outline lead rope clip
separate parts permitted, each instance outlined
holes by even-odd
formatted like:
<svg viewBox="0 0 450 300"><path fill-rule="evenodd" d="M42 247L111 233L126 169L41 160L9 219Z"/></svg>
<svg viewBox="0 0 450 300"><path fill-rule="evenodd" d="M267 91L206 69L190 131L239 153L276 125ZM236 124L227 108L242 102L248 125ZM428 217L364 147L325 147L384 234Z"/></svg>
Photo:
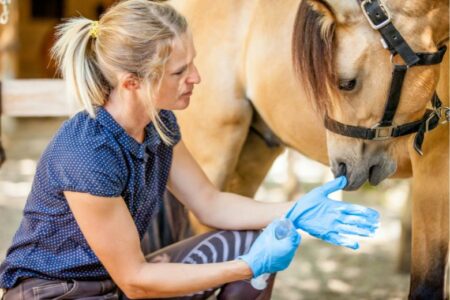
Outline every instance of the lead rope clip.
<svg viewBox="0 0 450 300"><path fill-rule="evenodd" d="M444 124L450 122L450 108L448 107L441 107L440 110L440 115L441 124Z"/></svg>

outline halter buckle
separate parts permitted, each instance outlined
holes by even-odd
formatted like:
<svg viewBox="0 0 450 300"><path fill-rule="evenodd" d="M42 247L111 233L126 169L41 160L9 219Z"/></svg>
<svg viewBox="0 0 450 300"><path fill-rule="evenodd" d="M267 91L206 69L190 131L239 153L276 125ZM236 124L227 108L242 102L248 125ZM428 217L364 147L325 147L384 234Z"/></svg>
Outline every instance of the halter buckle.
<svg viewBox="0 0 450 300"><path fill-rule="evenodd" d="M360 5L363 13L370 25L373 29L378 30L384 27L390 23L391 23L391 18L390 14L383 4L380 0L363 0ZM366 4L368 3L372 3L372 1L377 1L381 10L386 18L380 23L377 24L371 19L366 10Z"/></svg>
<svg viewBox="0 0 450 300"><path fill-rule="evenodd" d="M374 125L371 129L375 130L375 135L372 139L372 140L379 141L383 141L392 138L393 131L395 127L394 125L388 126L382 126L378 123L379 124Z"/></svg>
<svg viewBox="0 0 450 300"><path fill-rule="evenodd" d="M436 113L438 116L441 124L446 124L444 123L450 122L450 108L448 107L441 106L441 107L435 109Z"/></svg>
<svg viewBox="0 0 450 300"><path fill-rule="evenodd" d="M425 122L425 132L426 132L430 131L430 127L429 124L432 119L436 116L440 117L438 110L433 111L431 114L430 114Z"/></svg>

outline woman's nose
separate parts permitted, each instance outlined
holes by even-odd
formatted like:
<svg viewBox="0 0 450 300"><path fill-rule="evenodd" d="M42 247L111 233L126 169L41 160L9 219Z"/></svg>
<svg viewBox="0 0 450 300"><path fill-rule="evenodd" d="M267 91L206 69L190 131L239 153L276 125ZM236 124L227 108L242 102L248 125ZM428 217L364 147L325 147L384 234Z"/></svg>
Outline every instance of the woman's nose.
<svg viewBox="0 0 450 300"><path fill-rule="evenodd" d="M201 77L196 66L194 65L192 70L191 73L188 78L188 82L193 84L197 84L201 82Z"/></svg>

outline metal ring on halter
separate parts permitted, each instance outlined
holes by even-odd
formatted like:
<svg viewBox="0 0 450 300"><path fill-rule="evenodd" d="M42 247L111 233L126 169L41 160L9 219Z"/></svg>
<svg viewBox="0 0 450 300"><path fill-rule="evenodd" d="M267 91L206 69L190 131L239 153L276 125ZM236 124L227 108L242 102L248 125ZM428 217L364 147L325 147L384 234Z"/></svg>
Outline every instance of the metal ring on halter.
<svg viewBox="0 0 450 300"><path fill-rule="evenodd" d="M394 124L389 125L391 126L381 126L379 122L371 127L371 129L375 130L375 134L372 140L377 141L382 141L387 140L393 138L393 134L394 128L397 126Z"/></svg>
<svg viewBox="0 0 450 300"><path fill-rule="evenodd" d="M436 110L440 120L440 123L443 124L450 122L450 108L448 107L441 106Z"/></svg>

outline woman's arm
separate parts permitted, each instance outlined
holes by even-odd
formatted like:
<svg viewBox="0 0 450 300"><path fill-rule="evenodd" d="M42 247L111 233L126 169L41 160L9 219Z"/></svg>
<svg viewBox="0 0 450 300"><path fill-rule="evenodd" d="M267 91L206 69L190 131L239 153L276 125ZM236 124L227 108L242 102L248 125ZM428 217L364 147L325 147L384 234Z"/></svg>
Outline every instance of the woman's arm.
<svg viewBox="0 0 450 300"><path fill-rule="evenodd" d="M230 193L220 192L210 181L193 158L188 150L182 141L174 147L174 156L168 184L169 190L194 213L199 220L206 225L217 228L229 230L256 229L260 229L266 226L274 219L281 216L288 211L293 204L292 202L278 203L266 203L258 202L250 198Z"/></svg>
<svg viewBox="0 0 450 300"><path fill-rule="evenodd" d="M252 274L251 270L245 262L240 260L221 263L197 265L170 263L147 263L141 250L138 232L124 201L121 197L109 198L99 197L84 193L70 192L65 192L69 205L81 230L89 245L105 267L114 281L130 299L141 298L179 296L203 290L229 282L250 278Z"/></svg>
<svg viewBox="0 0 450 300"><path fill-rule="evenodd" d="M328 198L328 194L343 189L346 184L346 177L340 177L311 191L295 202L275 203L263 203L255 201L249 198L229 193L220 192L213 186L192 157L181 141L174 149L174 157L173 164L169 178L169 188L173 194L189 208L203 224L216 228L237 230L244 229L259 229L265 227L273 220L284 215L292 221L297 229L301 229L316 237L331 243L348 247L354 249L358 248L358 243L348 236L372 236L378 226L379 214L372 209L342 201L336 201Z"/></svg>

